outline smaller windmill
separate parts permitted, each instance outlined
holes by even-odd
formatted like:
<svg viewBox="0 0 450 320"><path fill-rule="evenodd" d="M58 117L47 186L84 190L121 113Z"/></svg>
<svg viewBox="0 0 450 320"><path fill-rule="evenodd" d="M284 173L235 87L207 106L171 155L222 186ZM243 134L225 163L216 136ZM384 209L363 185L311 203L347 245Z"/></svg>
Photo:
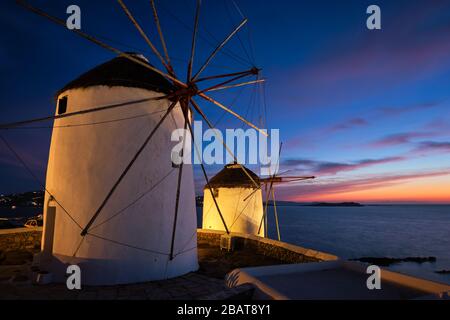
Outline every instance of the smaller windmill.
<svg viewBox="0 0 450 320"><path fill-rule="evenodd" d="M275 184L296 182L316 178L312 176L285 176L274 174L266 178L261 178L249 169L239 163L235 162L225 166L223 169L210 179L209 185L205 185L204 192L203 219L202 218L203 229L223 230L225 224L227 227L226 232L241 233L267 237L268 224L267 220L268 206L270 200L273 204L278 240L281 239L278 221L278 217L275 199ZM221 215L218 214L215 202L220 206ZM213 189L214 196L209 195L209 188ZM264 205L263 190L266 192ZM218 218L223 218L223 222Z"/></svg>

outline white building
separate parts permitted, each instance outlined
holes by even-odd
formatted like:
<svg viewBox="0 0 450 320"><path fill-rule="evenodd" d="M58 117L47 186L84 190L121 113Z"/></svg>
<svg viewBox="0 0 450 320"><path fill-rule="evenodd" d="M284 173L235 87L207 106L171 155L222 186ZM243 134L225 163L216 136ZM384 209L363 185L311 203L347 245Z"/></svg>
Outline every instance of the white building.
<svg viewBox="0 0 450 320"><path fill-rule="evenodd" d="M264 236L264 222L258 232L263 215L263 205L261 188L258 188L254 185L260 186L260 178L254 173L245 167L247 172L252 178L252 179L243 171L240 164L228 164L216 175L209 180L218 205L230 232L236 232ZM224 226L210 191L207 185L204 189L203 220L203 229L221 230L225 230Z"/></svg>
<svg viewBox="0 0 450 320"><path fill-rule="evenodd" d="M59 119L54 122L45 187L54 196L54 200L46 194L44 212L45 216L40 269L51 272L53 281L64 281L68 264L77 264L82 270L82 284L113 284L138 282L172 278L198 269L197 251L195 199L192 166L184 164L174 248L174 258L169 258L174 221L178 170L171 162L171 149L175 143L170 141L172 130L184 127L184 119L179 104L168 116L105 205L85 237L80 235L81 231L88 223L117 180L171 103L168 99L164 98ZM163 77L136 63L119 56L89 71L67 85L57 94L57 114L61 114L166 95L173 87Z"/></svg>

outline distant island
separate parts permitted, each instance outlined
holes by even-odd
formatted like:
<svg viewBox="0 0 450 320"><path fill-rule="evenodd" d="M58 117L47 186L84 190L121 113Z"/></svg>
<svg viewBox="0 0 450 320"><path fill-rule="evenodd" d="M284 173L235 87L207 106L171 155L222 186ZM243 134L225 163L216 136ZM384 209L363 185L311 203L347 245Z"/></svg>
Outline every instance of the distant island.
<svg viewBox="0 0 450 320"><path fill-rule="evenodd" d="M280 200L282 201L276 201L276 205L279 206L300 206L323 207L363 207L364 205L360 203L354 202L339 202L335 203L331 202L317 202L309 203L290 201L284 201ZM196 203L197 207L202 207L203 205L203 196L196 196ZM273 201L270 200L268 203L269 207L274 205ZM266 202L264 201L264 206Z"/></svg>
<svg viewBox="0 0 450 320"><path fill-rule="evenodd" d="M279 206L301 206L322 207L360 207L364 206L363 204L355 202L340 202L336 203L330 202L323 202L305 203L289 201L276 201L276 205ZM273 201L269 201L269 206L273 206Z"/></svg>
<svg viewBox="0 0 450 320"><path fill-rule="evenodd" d="M361 207L365 205L359 203L353 202L346 202L334 203L322 202L318 202L320 203L315 203L307 205L308 206L328 207Z"/></svg>

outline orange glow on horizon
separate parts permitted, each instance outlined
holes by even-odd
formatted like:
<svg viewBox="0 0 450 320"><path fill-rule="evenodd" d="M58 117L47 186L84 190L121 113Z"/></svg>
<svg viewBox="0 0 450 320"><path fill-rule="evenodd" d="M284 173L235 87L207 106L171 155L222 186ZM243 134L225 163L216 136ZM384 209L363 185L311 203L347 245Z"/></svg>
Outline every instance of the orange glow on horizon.
<svg viewBox="0 0 450 320"><path fill-rule="evenodd" d="M388 186L381 186L376 188L323 194L297 195L288 200L303 202L348 202L352 201L357 202L368 202L387 203L391 202L430 203L450 203L450 178L447 176L443 176L406 181L400 184Z"/></svg>

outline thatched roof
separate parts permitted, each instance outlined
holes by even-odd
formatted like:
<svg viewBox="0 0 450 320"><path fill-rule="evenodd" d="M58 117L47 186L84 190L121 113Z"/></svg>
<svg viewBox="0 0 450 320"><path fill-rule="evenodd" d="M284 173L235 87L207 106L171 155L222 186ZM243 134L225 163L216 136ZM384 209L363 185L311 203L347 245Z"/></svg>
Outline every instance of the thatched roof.
<svg viewBox="0 0 450 320"><path fill-rule="evenodd" d="M84 88L100 85L111 86L109 87L120 86L147 89L158 92L167 93L171 92L174 88L171 83L159 74L145 67L122 56L117 57L98 66L83 74L69 83L57 92L56 96L69 89ZM143 56L133 53L128 53L130 54L148 64L148 62Z"/></svg>
<svg viewBox="0 0 450 320"><path fill-rule="evenodd" d="M210 183L211 187L217 188L224 187L228 188L239 187L251 187L256 188L254 183L243 170L241 167L242 165L234 163L226 165L220 172L210 179ZM259 187L260 184L260 180L258 176L248 168L244 167L248 173L256 183ZM205 190L207 187L205 185Z"/></svg>

